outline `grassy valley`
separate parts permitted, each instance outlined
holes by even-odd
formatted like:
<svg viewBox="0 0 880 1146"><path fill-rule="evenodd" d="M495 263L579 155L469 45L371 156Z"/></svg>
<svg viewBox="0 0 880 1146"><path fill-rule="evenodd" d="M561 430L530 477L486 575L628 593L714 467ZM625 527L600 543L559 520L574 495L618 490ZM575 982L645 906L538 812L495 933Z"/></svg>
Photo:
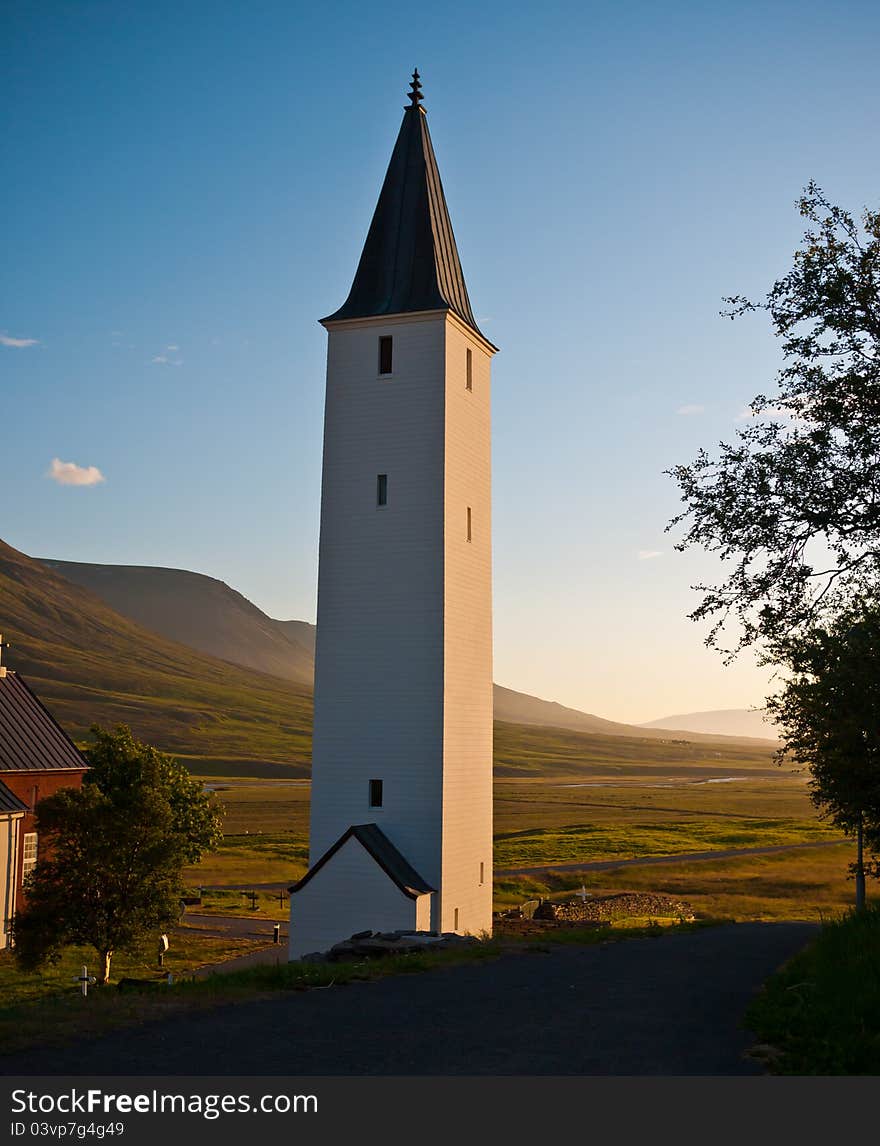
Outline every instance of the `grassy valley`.
<svg viewBox="0 0 880 1146"><path fill-rule="evenodd" d="M621 892L660 894L688 903L700 919L820 919L839 913L853 897L848 871L853 849L817 818L808 798L805 774L775 766L772 742L624 726L498 688L499 712L522 719L495 721L495 907L505 908L538 896L605 895ZM251 916L240 888L262 883L290 883L307 870L312 702L309 685L231 661L152 630L52 569L0 543L0 629L13 646L3 660L22 673L70 733L84 738L90 724L125 722L142 738L176 754L217 791L226 811L224 842L185 874L190 885L227 886L205 896L205 908L218 914ZM48 1022L71 1032L83 1028L69 968L89 953L69 952L62 969L21 977L8 959L0 961L0 980L21 1002L5 1011L6 1031L40 1043ZM258 945L258 940L216 939L192 926L176 936L172 964L179 975ZM286 653L284 632L260 646L252 625L262 626L243 600L233 603L233 619L253 636L248 655ZM97 1025L135 1022L141 1003L108 1003ZM258 917L285 918L284 893L267 891L258 897ZM118 973L149 974L151 953L118 962ZM774 846L788 849L773 855L723 855L730 850ZM628 866L624 861L657 856L682 856L663 865ZM719 851L718 859L695 861L687 853ZM228 587L209 590L226 609ZM291 642L309 638L290 621ZM532 874L509 874L505 868L541 868Z"/></svg>
<svg viewBox="0 0 880 1146"><path fill-rule="evenodd" d="M677 733L650 737L640 736L637 730L622 726L630 735L581 732L562 728L495 721L494 748L496 775L514 778L542 774L586 776L595 773L625 777L669 773L670 768L699 769L706 778L729 775L731 770L762 770L770 774L778 774L773 762L774 745L766 741L700 737Z"/></svg>
<svg viewBox="0 0 880 1146"><path fill-rule="evenodd" d="M225 845L188 876L195 885L294 880L306 868L312 701L308 687L192 649L122 616L92 592L63 578L58 572L0 543L1 629L13 646L4 660L23 673L70 733L84 738L91 723L128 723L138 736L180 756L195 774L213 779L227 808ZM525 696L526 722L495 721L496 865L500 868L619 860L652 855L833 840L810 806L804 776L775 766L771 742L643 730L576 713L586 728L550 727L531 722L556 707ZM719 862L720 866L682 862L681 868L622 868L594 875L586 882L604 888L650 886L697 898L704 910L775 917L786 912L810 915L847 900L845 848ZM583 884L577 873L546 873L542 876L500 877L496 889L498 906ZM235 605L238 622L250 624L254 617L241 602ZM757 871L764 872L762 893L753 895ZM210 590L225 602L228 587ZM738 884L734 870L749 871Z"/></svg>

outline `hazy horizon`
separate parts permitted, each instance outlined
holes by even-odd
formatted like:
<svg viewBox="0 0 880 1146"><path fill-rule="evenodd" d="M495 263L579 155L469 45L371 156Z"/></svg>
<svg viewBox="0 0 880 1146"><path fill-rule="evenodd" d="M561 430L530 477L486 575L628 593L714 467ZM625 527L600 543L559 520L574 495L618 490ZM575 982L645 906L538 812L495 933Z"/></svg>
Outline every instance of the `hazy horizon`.
<svg viewBox="0 0 880 1146"><path fill-rule="evenodd" d="M769 674L746 657L727 667L685 615L699 603L691 583L718 579L718 565L705 554L676 554L664 526L678 509L676 487L663 471L733 437L750 399L771 389L781 357L761 314L732 323L718 317L725 294L760 296L787 270L803 229L793 203L810 178L853 213L876 203L880 155L869 146L880 87L875 61L880 9L850 3L845 21L821 3L742 3L717 11L696 3L551 4L536 12L497 3L424 10L388 3L377 12L343 2L329 10L272 0L256 9L159 1L140 11L103 5L13 10L6 14L0 110L9 163L0 199L6 223L5 264L0 276L0 395L4 428L0 537L29 555L63 560L182 568L221 579L273 617L314 621L326 337L316 320L340 304L348 291L402 114L410 72L416 65L476 321L501 351L493 363L495 680L508 687L615 720L641 724L670 714L760 706Z"/></svg>

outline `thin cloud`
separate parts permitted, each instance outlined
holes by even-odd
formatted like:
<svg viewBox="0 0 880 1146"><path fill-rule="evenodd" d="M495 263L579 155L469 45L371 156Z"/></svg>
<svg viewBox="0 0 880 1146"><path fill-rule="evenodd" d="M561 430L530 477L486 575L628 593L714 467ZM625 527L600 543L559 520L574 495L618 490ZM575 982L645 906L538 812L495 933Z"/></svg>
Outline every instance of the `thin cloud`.
<svg viewBox="0 0 880 1146"><path fill-rule="evenodd" d="M744 407L736 417L736 422L775 422L792 431L810 426L814 423L809 419L799 417L790 410L773 406L768 406L756 413L749 407Z"/></svg>
<svg viewBox="0 0 880 1146"><path fill-rule="evenodd" d="M83 467L71 462L63 462L57 457L52 460L50 468L47 472L46 476L62 485L83 486L90 486L98 484L106 480L98 467L94 466Z"/></svg>
<svg viewBox="0 0 880 1146"><path fill-rule="evenodd" d="M766 420L784 422L802 422L803 420L797 418L788 410L772 406L765 407L759 413L755 413L751 407L747 406L742 408L735 421Z"/></svg>
<svg viewBox="0 0 880 1146"><path fill-rule="evenodd" d="M179 351L180 347L176 344L169 344L166 348L168 351L173 352Z"/></svg>
<svg viewBox="0 0 880 1146"><path fill-rule="evenodd" d="M662 551L652 550L639 550L637 554L637 559L640 561L652 560L663 556Z"/></svg>
<svg viewBox="0 0 880 1146"><path fill-rule="evenodd" d="M677 414L683 416L692 416L701 414L705 412L705 406L700 404L686 404L677 409Z"/></svg>
<svg viewBox="0 0 880 1146"><path fill-rule="evenodd" d="M169 358L164 355L159 355L152 358L152 363L159 364L169 364Z"/></svg>
<svg viewBox="0 0 880 1146"><path fill-rule="evenodd" d="M26 348L39 344L39 340L35 339L21 338L16 338L3 333L0 336L0 344L7 347L14 348Z"/></svg>

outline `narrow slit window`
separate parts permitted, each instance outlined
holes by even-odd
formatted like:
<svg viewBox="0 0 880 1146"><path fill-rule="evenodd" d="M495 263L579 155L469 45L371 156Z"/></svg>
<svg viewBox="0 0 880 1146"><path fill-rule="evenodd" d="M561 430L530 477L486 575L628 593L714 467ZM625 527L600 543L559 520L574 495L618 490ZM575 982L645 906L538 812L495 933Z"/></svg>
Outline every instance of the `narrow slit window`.
<svg viewBox="0 0 880 1146"><path fill-rule="evenodd" d="M380 779L371 779L369 782L369 806L372 808L381 808L383 805L383 781Z"/></svg>
<svg viewBox="0 0 880 1146"><path fill-rule="evenodd" d="M393 348L392 336L381 336L379 339L379 375L392 374Z"/></svg>
<svg viewBox="0 0 880 1146"><path fill-rule="evenodd" d="M376 495L376 503L378 507L387 506L387 501L388 483L387 474L377 474Z"/></svg>
<svg viewBox="0 0 880 1146"><path fill-rule="evenodd" d="M484 885L484 864L482 861L480 864L480 872L479 881L480 885Z"/></svg>
<svg viewBox="0 0 880 1146"><path fill-rule="evenodd" d="M467 348L466 353L466 388L469 392L473 390L472 363L472 352L471 348Z"/></svg>
<svg viewBox="0 0 880 1146"><path fill-rule="evenodd" d="M459 908L454 908L454 926L453 930L458 932L459 924Z"/></svg>
<svg viewBox="0 0 880 1146"><path fill-rule="evenodd" d="M472 542L472 509L469 505L467 508L467 523L466 538L468 542Z"/></svg>

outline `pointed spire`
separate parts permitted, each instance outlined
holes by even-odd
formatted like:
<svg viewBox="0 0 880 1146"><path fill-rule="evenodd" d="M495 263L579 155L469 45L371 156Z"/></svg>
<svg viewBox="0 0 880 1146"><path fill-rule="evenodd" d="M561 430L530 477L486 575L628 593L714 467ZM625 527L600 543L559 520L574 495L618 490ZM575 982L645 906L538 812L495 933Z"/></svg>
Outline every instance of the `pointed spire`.
<svg viewBox="0 0 880 1146"><path fill-rule="evenodd" d="M418 70L414 71L404 116L349 295L342 307L321 322L436 310L450 310L480 334L474 320L428 128L426 113L419 103L423 98Z"/></svg>
<svg viewBox="0 0 880 1146"><path fill-rule="evenodd" d="M412 78L410 86L412 90L408 93L411 105L416 106L424 99L421 89L421 85L418 71L416 68L412 74Z"/></svg>

